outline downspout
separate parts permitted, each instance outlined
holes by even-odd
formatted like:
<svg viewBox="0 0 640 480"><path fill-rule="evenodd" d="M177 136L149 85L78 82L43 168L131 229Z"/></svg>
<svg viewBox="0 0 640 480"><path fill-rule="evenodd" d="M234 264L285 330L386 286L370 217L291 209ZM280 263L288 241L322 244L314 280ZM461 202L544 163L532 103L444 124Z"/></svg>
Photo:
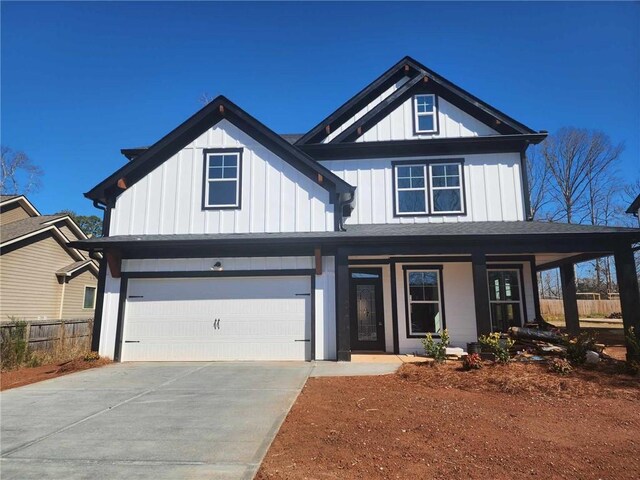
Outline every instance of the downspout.
<svg viewBox="0 0 640 480"><path fill-rule="evenodd" d="M106 278L106 260L103 255L99 262L99 269L97 287L96 303L94 313L92 337L91 351L99 351L103 309ZM110 211L111 207L107 204L94 200L92 205L96 208L103 211L103 219L102 236L108 236L110 219ZM89 251L89 257L93 259L97 259L94 251Z"/></svg>
<svg viewBox="0 0 640 480"><path fill-rule="evenodd" d="M351 204L353 201L355 196L353 191L346 193L346 199L339 201L338 207L339 213L338 211L339 218L338 231L346 231L344 224L344 220L343 209L347 204Z"/></svg>
<svg viewBox="0 0 640 480"><path fill-rule="evenodd" d="M58 319L62 320L64 302L65 294L65 289L67 281L66 275L65 275L62 280L62 286L60 302L59 309Z"/></svg>

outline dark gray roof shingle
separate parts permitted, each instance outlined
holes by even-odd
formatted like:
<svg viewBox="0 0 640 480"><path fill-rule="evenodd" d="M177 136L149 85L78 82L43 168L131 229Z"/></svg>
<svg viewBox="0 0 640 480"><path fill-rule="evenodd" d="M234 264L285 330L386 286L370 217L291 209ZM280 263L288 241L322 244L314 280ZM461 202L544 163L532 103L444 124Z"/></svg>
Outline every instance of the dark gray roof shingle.
<svg viewBox="0 0 640 480"><path fill-rule="evenodd" d="M56 271L56 275L67 275L84 266L93 263L93 261L89 259L85 259L87 260L82 260L74 262Z"/></svg>

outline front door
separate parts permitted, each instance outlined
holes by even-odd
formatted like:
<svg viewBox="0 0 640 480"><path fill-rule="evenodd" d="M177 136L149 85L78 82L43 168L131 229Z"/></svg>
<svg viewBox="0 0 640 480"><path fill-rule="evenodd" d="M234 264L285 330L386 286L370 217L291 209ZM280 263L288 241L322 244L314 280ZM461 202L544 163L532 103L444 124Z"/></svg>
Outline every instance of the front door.
<svg viewBox="0 0 640 480"><path fill-rule="evenodd" d="M355 268L350 270L350 292L351 350L385 351L383 306L382 293L382 270L378 268Z"/></svg>

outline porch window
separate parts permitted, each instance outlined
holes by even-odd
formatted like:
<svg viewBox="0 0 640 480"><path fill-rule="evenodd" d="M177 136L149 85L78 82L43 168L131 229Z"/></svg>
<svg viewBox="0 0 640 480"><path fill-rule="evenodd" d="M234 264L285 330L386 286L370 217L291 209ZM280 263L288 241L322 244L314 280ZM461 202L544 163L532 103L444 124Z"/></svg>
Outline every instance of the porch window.
<svg viewBox="0 0 640 480"><path fill-rule="evenodd" d="M422 164L414 165L398 165L396 168L396 209L398 214L423 214L427 213L426 197L426 165Z"/></svg>
<svg viewBox="0 0 640 480"><path fill-rule="evenodd" d="M422 336L427 333L438 334L443 330L443 322L441 298L441 288L440 270L406 270L408 329L408 336Z"/></svg>
<svg viewBox="0 0 640 480"><path fill-rule="evenodd" d="M237 150L230 150L226 151L205 152L205 163L204 200L203 204L204 208L238 208L240 205L240 181L241 159L241 152Z"/></svg>
<svg viewBox="0 0 640 480"><path fill-rule="evenodd" d="M462 175L461 170L463 166L459 163L451 164L430 164L431 197L432 213L462 213Z"/></svg>
<svg viewBox="0 0 640 480"><path fill-rule="evenodd" d="M433 133L437 132L437 112L435 95L431 94L423 94L414 96L414 115L415 129L416 133Z"/></svg>
<svg viewBox="0 0 640 480"><path fill-rule="evenodd" d="M522 326L522 297L520 273L519 269L488 269L489 296L492 326L492 331L497 332L506 332L512 326Z"/></svg>

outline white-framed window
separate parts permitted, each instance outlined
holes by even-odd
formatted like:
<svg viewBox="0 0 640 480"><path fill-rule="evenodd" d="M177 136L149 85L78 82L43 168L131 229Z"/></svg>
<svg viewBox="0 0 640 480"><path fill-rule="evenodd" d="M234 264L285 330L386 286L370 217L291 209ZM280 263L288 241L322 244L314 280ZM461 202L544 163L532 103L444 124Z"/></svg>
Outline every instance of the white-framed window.
<svg viewBox="0 0 640 480"><path fill-rule="evenodd" d="M414 97L414 120L416 133L433 133L437 131L437 111L435 94L421 94Z"/></svg>
<svg viewBox="0 0 640 480"><path fill-rule="evenodd" d="M241 151L220 151L218 152L205 153L205 158L204 199L203 204L204 208L240 208Z"/></svg>
<svg viewBox="0 0 640 480"><path fill-rule="evenodd" d="M441 269L415 267L405 269L405 281L407 300L407 337L423 336L429 333L438 335L442 332L444 325L441 291Z"/></svg>
<svg viewBox="0 0 640 480"><path fill-rule="evenodd" d="M83 305L83 309L95 309L95 304L97 288L94 286L84 286Z"/></svg>
<svg viewBox="0 0 640 480"><path fill-rule="evenodd" d="M499 266L491 266L487 270L492 331L497 332L506 332L512 326L522 327L523 311L523 307L521 283L521 273L519 268L510 268Z"/></svg>
<svg viewBox="0 0 640 480"><path fill-rule="evenodd" d="M400 215L405 214L424 214L428 212L426 194L427 189L426 174L426 165L422 164L408 165L403 165L395 166L395 177L396 213Z"/></svg>
<svg viewBox="0 0 640 480"><path fill-rule="evenodd" d="M462 166L460 163L441 164L430 164L429 168L430 176L431 198L432 213L463 213Z"/></svg>

